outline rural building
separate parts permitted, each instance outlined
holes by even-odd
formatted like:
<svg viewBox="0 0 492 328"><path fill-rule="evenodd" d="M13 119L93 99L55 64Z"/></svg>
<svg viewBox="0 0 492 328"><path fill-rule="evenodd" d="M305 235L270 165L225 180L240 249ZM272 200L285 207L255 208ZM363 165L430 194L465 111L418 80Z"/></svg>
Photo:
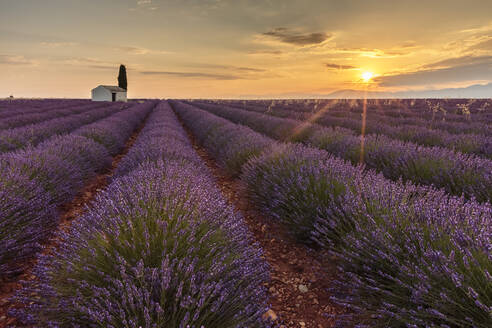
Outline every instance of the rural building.
<svg viewBox="0 0 492 328"><path fill-rule="evenodd" d="M118 101L127 102L127 90L124 89L117 86L110 86L100 85L92 90L92 101L111 101L113 102Z"/></svg>

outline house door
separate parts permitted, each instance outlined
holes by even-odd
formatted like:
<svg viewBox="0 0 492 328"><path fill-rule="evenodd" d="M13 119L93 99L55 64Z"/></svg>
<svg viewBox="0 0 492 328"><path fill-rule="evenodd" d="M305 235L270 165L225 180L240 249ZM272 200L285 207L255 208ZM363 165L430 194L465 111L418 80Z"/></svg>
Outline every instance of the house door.
<svg viewBox="0 0 492 328"><path fill-rule="evenodd" d="M115 102L116 100L116 93L112 93L112 102Z"/></svg>

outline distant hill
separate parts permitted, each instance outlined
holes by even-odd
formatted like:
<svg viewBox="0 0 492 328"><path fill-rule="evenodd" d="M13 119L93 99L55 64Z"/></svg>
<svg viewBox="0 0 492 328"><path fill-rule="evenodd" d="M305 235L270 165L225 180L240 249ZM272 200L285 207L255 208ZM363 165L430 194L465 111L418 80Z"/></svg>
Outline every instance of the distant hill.
<svg viewBox="0 0 492 328"><path fill-rule="evenodd" d="M484 85L474 85L463 88L451 88L434 90L414 91L390 92L386 92L368 91L366 95L369 98L492 98L492 83ZM364 98L365 94L365 91L347 89L345 90L339 90L325 95L326 98Z"/></svg>
<svg viewBox="0 0 492 328"><path fill-rule="evenodd" d="M463 88L451 88L431 90L415 91L389 92L368 91L366 95L367 98L424 98L492 98L492 83L482 85L478 84ZM338 99L361 99L365 97L365 92L361 90L343 89L328 93L303 93L291 92L279 94L265 94L261 95L255 94L249 94L241 95L237 98L246 99L272 99L276 98L283 99L299 99L318 98L323 99L327 98Z"/></svg>

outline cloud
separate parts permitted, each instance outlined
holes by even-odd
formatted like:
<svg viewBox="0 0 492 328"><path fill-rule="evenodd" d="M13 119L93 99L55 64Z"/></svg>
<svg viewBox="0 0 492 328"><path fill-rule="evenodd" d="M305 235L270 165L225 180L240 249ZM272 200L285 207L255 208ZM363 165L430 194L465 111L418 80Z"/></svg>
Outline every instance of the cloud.
<svg viewBox="0 0 492 328"><path fill-rule="evenodd" d="M313 47L303 47L295 50L296 54L301 52L304 54L318 55L333 56L340 55L344 55L373 58L382 59L396 58L397 57L408 56L412 54L415 47L396 48L384 49L371 48L357 47L338 47L335 43L326 42L322 45Z"/></svg>
<svg viewBox="0 0 492 328"><path fill-rule="evenodd" d="M451 58L422 66L420 70L404 73L391 75L381 76L374 79L381 86L389 87L392 86L425 86L438 84L480 80L485 81L492 81L492 56L481 56L477 57L471 56L463 56L461 57Z"/></svg>
<svg viewBox="0 0 492 328"><path fill-rule="evenodd" d="M193 72L182 72L160 71L141 71L140 74L149 75L161 75L182 78L201 78L219 80L237 80L242 77L228 74L215 74L211 73Z"/></svg>
<svg viewBox="0 0 492 328"><path fill-rule="evenodd" d="M473 65L485 63L490 63L492 60L492 56L474 56L469 55L465 56L457 57L445 59L440 61L424 65L423 68L447 68L461 66L469 65Z"/></svg>
<svg viewBox="0 0 492 328"><path fill-rule="evenodd" d="M40 43L42 46L54 48L64 47L68 47L75 46L79 45L79 43L73 42L42 42Z"/></svg>
<svg viewBox="0 0 492 328"><path fill-rule="evenodd" d="M62 63L68 65L78 66L90 68L107 70L111 69L112 70L116 70L120 64L108 62L95 58L85 57L70 57L62 60Z"/></svg>
<svg viewBox="0 0 492 328"><path fill-rule="evenodd" d="M460 33L471 34L478 34L480 33L492 31L492 22L489 23L475 28L461 30Z"/></svg>
<svg viewBox="0 0 492 328"><path fill-rule="evenodd" d="M127 53L133 55L138 55L157 54L168 54L172 53L168 51L154 50L141 47L127 46L121 46L113 48L115 49L115 50Z"/></svg>
<svg viewBox="0 0 492 328"><path fill-rule="evenodd" d="M414 48L418 46L417 42L413 40L408 40L404 42L399 46L402 48Z"/></svg>
<svg viewBox="0 0 492 328"><path fill-rule="evenodd" d="M393 58L397 57L404 56L411 54L411 51L407 51L402 49L394 48L396 49L387 49L387 50L367 48L337 48L333 51L337 53L342 53L355 54L361 57L378 58ZM404 47L407 48L413 48L411 47Z"/></svg>
<svg viewBox="0 0 492 328"><path fill-rule="evenodd" d="M138 73L145 75L158 75L179 78L191 78L215 80L221 80L225 81L230 80L252 80L266 78L278 77L278 75L272 73L268 70L261 68L242 66L227 65L208 63L191 63L183 66L191 71L171 71L149 70L142 70Z"/></svg>
<svg viewBox="0 0 492 328"><path fill-rule="evenodd" d="M275 50L262 49L258 50L252 50L248 52L248 55L272 55L279 56L284 54L284 52L280 50Z"/></svg>
<svg viewBox="0 0 492 328"><path fill-rule="evenodd" d="M354 66L348 65L343 65L332 63L326 63L323 65L329 69L340 70L355 70L359 68Z"/></svg>
<svg viewBox="0 0 492 328"><path fill-rule="evenodd" d="M150 50L145 48L135 47L127 46L124 46L120 47L116 47L115 50L125 52L129 54L136 55L144 55L150 53Z"/></svg>
<svg viewBox="0 0 492 328"><path fill-rule="evenodd" d="M482 41L474 45L469 47L467 50L477 50L492 51L492 38L489 39L484 41Z"/></svg>
<svg viewBox="0 0 492 328"><path fill-rule="evenodd" d="M131 12L139 11L143 11L141 10L148 11L154 11L158 9L160 7L154 6L151 5L153 4L152 0L139 0L137 1L136 2L136 7L132 7L128 8L128 11L133 11Z"/></svg>
<svg viewBox="0 0 492 328"><path fill-rule="evenodd" d="M192 63L194 64L189 64L185 67L200 68L220 69L227 70L231 70L247 72L266 72L267 70L259 68L249 67L240 66L228 65L213 64L203 63Z"/></svg>
<svg viewBox="0 0 492 328"><path fill-rule="evenodd" d="M263 36L269 37L281 42L297 46L302 46L315 45L320 44L332 38L332 35L324 32L302 33L295 31L283 27L279 27L270 31L262 33Z"/></svg>
<svg viewBox="0 0 492 328"><path fill-rule="evenodd" d="M240 71L257 72L265 72L268 70L258 68L246 67L237 67L231 66L231 68Z"/></svg>
<svg viewBox="0 0 492 328"><path fill-rule="evenodd" d="M5 65L13 65L17 66L24 65L34 65L35 61L28 59L27 60L24 56L10 55L4 55L0 54L0 64Z"/></svg>

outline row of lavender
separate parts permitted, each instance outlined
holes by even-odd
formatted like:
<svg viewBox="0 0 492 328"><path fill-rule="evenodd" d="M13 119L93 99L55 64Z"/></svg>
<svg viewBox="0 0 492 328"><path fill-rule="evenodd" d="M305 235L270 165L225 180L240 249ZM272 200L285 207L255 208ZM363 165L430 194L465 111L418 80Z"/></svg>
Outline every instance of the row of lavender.
<svg viewBox="0 0 492 328"><path fill-rule="evenodd" d="M392 133L398 132L402 135L406 130L410 130L420 127L428 130L440 132L444 134L454 134L461 135L474 134L491 136L492 133L486 129L490 129L490 123L482 122L477 119L465 122L451 122L434 119L427 120L422 118L394 118L367 111L367 121L371 124L376 124L380 122L384 123L383 127L388 126L396 127L399 128ZM312 113L321 124L326 119L328 124L330 119L338 118L343 119L359 120L359 126L363 114L357 113L333 112L329 111L323 112ZM286 110L285 115L289 115L294 111Z"/></svg>
<svg viewBox="0 0 492 328"><path fill-rule="evenodd" d="M16 273L20 270L24 261L34 255L40 248L39 243L46 240L53 232L58 223L57 206L70 200L95 173L111 164L111 156L121 150L131 133L153 107L155 103L149 102L144 104L134 106L91 124L82 127L68 135L53 137L35 147L0 155L0 200L0 266L0 278L4 278Z"/></svg>
<svg viewBox="0 0 492 328"><path fill-rule="evenodd" d="M255 100L249 101L227 100L222 102L243 106L252 106L267 107L273 110L287 108L299 112L311 113L320 109L328 109L335 112L343 112L362 113L364 107L369 111L378 113L387 117L409 118L442 119L452 122L466 122L477 119L487 120L492 112L492 101L489 99L308 99L296 100L292 99L282 100L274 99L276 100Z"/></svg>
<svg viewBox="0 0 492 328"><path fill-rule="evenodd" d="M366 104L366 112L368 117L376 121L381 121L394 126L416 126L442 130L454 134L469 133L473 134L479 132L491 136L490 132L486 131L492 123L492 111L463 115L457 115L449 114L438 105L430 102L428 112L422 111L412 111L410 115L406 115L404 111L398 107L383 111L376 107ZM241 108L241 109L265 112L266 111L273 115L281 117L288 117L300 120L312 119L329 115L335 117L348 117L354 119L360 119L363 113L364 103L357 102L356 105L361 107L351 107L337 106L344 101L339 99L327 102L312 103L308 100L291 103L282 103L274 105L271 103L264 103L256 101L211 100L200 100ZM304 104L300 109L298 103ZM492 110L492 106L488 105L487 108ZM488 101L483 104L489 104Z"/></svg>
<svg viewBox="0 0 492 328"><path fill-rule="evenodd" d="M109 104L101 108L96 107L88 111L59 118L55 118L45 121L16 128L0 131L0 153L12 151L18 149L36 145L54 135L68 133L84 125L94 122L131 106L130 104Z"/></svg>
<svg viewBox="0 0 492 328"><path fill-rule="evenodd" d="M400 124L401 119L388 119L383 116L375 114L369 112L364 127L366 134L381 134L392 138L415 143L426 146L437 146L449 148L464 153L474 154L488 158L492 158L492 130L490 125L478 122L467 124L462 123L422 122L419 124ZM311 122L330 127L342 127L350 129L358 134L362 134L362 118L360 113L342 112L334 112L322 109L313 113L309 113L292 110L287 107L279 109L271 109L267 107L259 107L247 106L246 110L264 113L273 116ZM444 125L453 132L441 131L438 129Z"/></svg>
<svg viewBox="0 0 492 328"><path fill-rule="evenodd" d="M436 146L448 148L462 153L473 154L486 158L492 159L492 133L488 132L491 127L480 126L481 130L474 130L475 133L468 133L452 134L444 131L429 129L425 127L413 126L395 127L377 120L367 120L365 126L365 133L370 134L378 134L387 136L396 139L414 143L426 146ZM361 133L361 119L333 118L325 115L321 118L313 121L325 126L339 126L349 128L355 131L359 134Z"/></svg>
<svg viewBox="0 0 492 328"><path fill-rule="evenodd" d="M60 108L52 109L48 109L41 112L22 114L0 119L0 130L14 128L19 127L24 125L37 123L51 119L70 115L73 114L77 114L94 109L99 107L108 106L104 103L98 103L96 104L92 103L90 104L86 104L75 106Z"/></svg>
<svg viewBox="0 0 492 328"><path fill-rule="evenodd" d="M89 104L91 103L90 100L72 99L17 99L15 100L0 100L0 119L22 115L30 113L38 113L54 109L70 108L71 107Z"/></svg>
<svg viewBox="0 0 492 328"><path fill-rule="evenodd" d="M268 277L267 268L259 250L252 245L243 221L224 200L205 166L193 149L184 131L167 103L162 101L152 113L136 141L119 165L112 183L95 201L88 212L75 222L69 232L60 234L60 247L51 255L43 255L34 271L38 279L27 284L15 298L27 305L25 309L11 312L24 322L39 326L150 327L260 327L269 325L260 318L266 310L266 296L263 284Z"/></svg>
<svg viewBox="0 0 492 328"><path fill-rule="evenodd" d="M457 123L447 123L446 128L454 132L452 133L438 129L446 123L438 122L430 122L430 128L425 126L429 124L399 125L393 122L397 120L386 121L384 118L369 114L364 127L367 134L382 134L397 139L416 143L427 146L439 146L449 148L464 153L474 154L492 159L492 130L490 125L479 122L474 122L469 124ZM328 112L314 114L312 118L307 118L313 123L317 123L326 126L338 126L351 129L360 135L362 128L362 118L358 113L356 117L347 117L347 115L339 115L335 116ZM283 111L286 117L290 116L287 111Z"/></svg>
<svg viewBox="0 0 492 328"><path fill-rule="evenodd" d="M290 231L303 242L316 244L329 250L337 256L342 275L332 292L339 296L335 298L338 302L351 308L353 312L344 319L356 323L358 327L469 327L483 328L492 326L492 209L489 205L450 196L440 190L388 181L381 175L332 156L325 151L296 144L278 143L249 129L192 106L179 102L172 102L173 107L185 123L222 166L240 177L253 204L265 213L288 226Z"/></svg>
<svg viewBox="0 0 492 328"><path fill-rule="evenodd" d="M404 116L391 116L386 113L382 113L376 110L366 109L367 116L372 119L383 121L394 126L420 126L432 129L437 129L446 131L450 133L458 134L463 133L477 133L477 129L489 126L491 122L488 122L486 114L478 114L468 117L468 119L457 121L450 120L445 117L440 117L435 110L428 118L426 115L420 116L412 116L408 117ZM316 113L320 114L325 112L329 115L337 117L341 117L360 118L363 113L339 110L331 110L330 108L318 107L306 115L312 115ZM290 112L297 112L288 107L283 108ZM396 109L395 113L399 113Z"/></svg>
<svg viewBox="0 0 492 328"><path fill-rule="evenodd" d="M383 173L385 177L394 180L402 179L412 181L417 184L428 185L433 185L455 195L464 195L470 198L475 198L481 202L492 201L492 161L471 155L454 152L446 148L434 147L424 147L378 135L366 135L361 146L361 138L348 129L322 127L318 125L293 120L274 117L259 113L223 106L201 103L197 106L220 116L227 118L235 123L244 124L261 133L282 141L299 141L325 150L339 157L350 161L355 164L362 160L367 167Z"/></svg>

